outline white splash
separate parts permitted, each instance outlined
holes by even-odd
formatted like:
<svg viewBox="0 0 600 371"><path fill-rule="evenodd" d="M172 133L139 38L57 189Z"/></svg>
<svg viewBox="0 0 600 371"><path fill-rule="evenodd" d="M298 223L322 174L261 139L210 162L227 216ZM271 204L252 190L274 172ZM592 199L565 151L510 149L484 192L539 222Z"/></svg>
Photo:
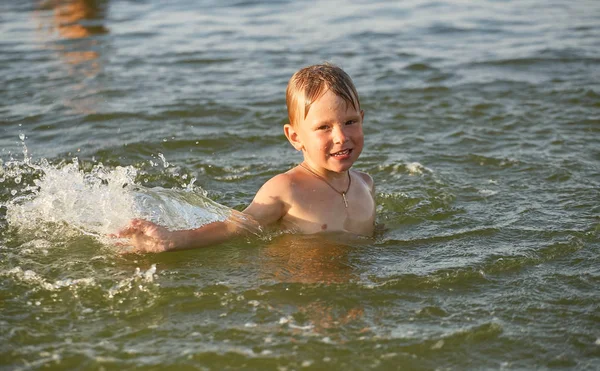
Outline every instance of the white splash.
<svg viewBox="0 0 600 371"><path fill-rule="evenodd" d="M166 168L170 166L170 163L166 160L165 156L161 153L158 153L158 157L162 160L163 164L163 167Z"/></svg>
<svg viewBox="0 0 600 371"><path fill-rule="evenodd" d="M94 286L96 283L94 278L88 278L74 279L68 278L60 280L56 280L53 284L32 270L27 270L23 271L21 267L17 266L11 270L0 272L0 276L10 276L26 283L32 284L48 291L54 291L64 287L83 286Z"/></svg>
<svg viewBox="0 0 600 371"><path fill-rule="evenodd" d="M489 197L497 194L498 192L498 191L487 189L480 189L482 190L478 190L478 193L485 197Z"/></svg>
<svg viewBox="0 0 600 371"><path fill-rule="evenodd" d="M380 165L379 168L381 170L390 172L390 174L398 176L404 174L405 172L412 176L415 175L419 175L424 173L428 173L432 174L433 170L424 166L418 162L413 162L409 163L398 163L391 165Z"/></svg>
<svg viewBox="0 0 600 371"><path fill-rule="evenodd" d="M53 235L72 235L73 231L92 236L107 243L106 235L116 232L125 226L134 218L143 218L160 224L171 229L185 229L194 228L218 220L225 220L232 210L207 198L204 191L193 185L196 179L192 177L188 184L179 189L147 188L136 183L137 169L132 166L109 168L100 163L81 163L76 157L68 162L63 161L54 165L43 159L34 162L29 156L24 144L24 160L12 159L6 163L0 162L0 179L12 196L8 201L0 203L0 207L6 208L6 221L9 226L21 230L32 231L36 238L49 239ZM168 166L166 159L160 154L164 166Z"/></svg>
<svg viewBox="0 0 600 371"><path fill-rule="evenodd" d="M417 162L414 162L406 164L406 168L410 175L424 174L422 173L424 172L432 173L432 170L428 168Z"/></svg>
<svg viewBox="0 0 600 371"><path fill-rule="evenodd" d="M139 267L136 268L134 274L130 277L121 280L108 290L107 295L108 298L113 298L120 294L125 294L131 290L136 289L142 292L144 291L148 291L148 288L140 282L151 283L154 281L154 276L156 273L156 266L154 263L146 272L142 272Z"/></svg>
<svg viewBox="0 0 600 371"><path fill-rule="evenodd" d="M19 190L20 195L4 204L7 209L6 218L9 225L24 229L36 229L43 223L63 223L82 232L102 235L114 232L134 216L134 196L127 186L133 183L137 171L132 167L118 167L114 169L106 169L101 163L96 165L88 173L80 170L79 161L75 158L71 163L52 165L43 159L38 165L30 163L22 168L24 174L38 176L32 180L33 185L29 184ZM14 177L20 178L21 174Z"/></svg>

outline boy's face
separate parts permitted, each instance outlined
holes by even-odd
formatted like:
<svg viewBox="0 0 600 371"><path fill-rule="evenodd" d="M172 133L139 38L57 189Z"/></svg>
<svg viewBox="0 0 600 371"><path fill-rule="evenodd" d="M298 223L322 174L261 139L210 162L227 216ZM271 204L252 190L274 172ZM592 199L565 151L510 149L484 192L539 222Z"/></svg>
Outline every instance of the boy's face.
<svg viewBox="0 0 600 371"><path fill-rule="evenodd" d="M356 109L334 93L330 89L312 104L308 114L304 119L300 118L294 127L288 124L284 129L286 135L294 147L298 150L302 150L305 160L313 169L323 172L329 171L339 173L348 170L358 158L363 149L364 139L362 127L364 112Z"/></svg>

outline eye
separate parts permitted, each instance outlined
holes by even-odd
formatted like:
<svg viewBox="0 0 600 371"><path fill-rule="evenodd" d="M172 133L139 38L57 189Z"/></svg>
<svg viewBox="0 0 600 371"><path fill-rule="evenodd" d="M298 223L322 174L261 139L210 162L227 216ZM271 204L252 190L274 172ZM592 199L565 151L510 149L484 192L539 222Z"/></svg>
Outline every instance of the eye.
<svg viewBox="0 0 600 371"><path fill-rule="evenodd" d="M329 127L326 125L322 125L318 127L317 130L327 130Z"/></svg>
<svg viewBox="0 0 600 371"><path fill-rule="evenodd" d="M356 121L354 120L350 120L346 122L345 125L351 125L356 123Z"/></svg>

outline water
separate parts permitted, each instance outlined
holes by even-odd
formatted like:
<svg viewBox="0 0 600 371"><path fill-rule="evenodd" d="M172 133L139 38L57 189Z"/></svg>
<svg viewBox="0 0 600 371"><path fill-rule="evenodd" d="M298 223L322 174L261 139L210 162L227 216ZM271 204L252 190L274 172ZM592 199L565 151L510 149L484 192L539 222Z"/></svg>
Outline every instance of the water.
<svg viewBox="0 0 600 371"><path fill-rule="evenodd" d="M594 370L600 368L600 244L599 240L600 162L600 5L594 1L346 1L292 2L83 0L47 2L5 2L0 5L0 161L0 364L7 369L235 369L491 369L524 370L537 369ZM226 217L231 209L242 210L265 181L301 161L281 133L286 119L284 93L288 78L297 68L325 60L339 64L354 78L365 112L365 149L355 168L371 173L376 182L379 231L373 240L334 236L294 236L266 233L199 250L153 255L124 255L107 237L134 216L143 216L174 228L187 228Z"/></svg>

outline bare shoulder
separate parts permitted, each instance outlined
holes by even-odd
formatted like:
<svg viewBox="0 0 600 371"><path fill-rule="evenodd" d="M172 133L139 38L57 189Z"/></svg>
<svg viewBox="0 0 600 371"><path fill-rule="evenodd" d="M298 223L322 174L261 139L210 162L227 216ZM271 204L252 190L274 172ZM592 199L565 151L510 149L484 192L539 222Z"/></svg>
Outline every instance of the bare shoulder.
<svg viewBox="0 0 600 371"><path fill-rule="evenodd" d="M294 182L293 176L288 173L283 173L275 176L270 179L266 182L262 186L257 193L256 197L268 197L272 198L285 199L291 190L292 186Z"/></svg>
<svg viewBox="0 0 600 371"><path fill-rule="evenodd" d="M265 205L274 205L276 204L283 209L287 210L293 197L293 190L295 182L295 176L293 172L290 171L276 175L264 183L254 197L253 203L259 203Z"/></svg>
<svg viewBox="0 0 600 371"><path fill-rule="evenodd" d="M353 170L353 171L365 184L372 193L374 190L374 182L373 178L370 175L366 173L361 171Z"/></svg>
<svg viewBox="0 0 600 371"><path fill-rule="evenodd" d="M256 194L252 202L243 212L249 215L262 226L267 226L276 222L284 216L289 208L290 197L293 184L293 178L287 173L283 173L275 176L263 184Z"/></svg>

